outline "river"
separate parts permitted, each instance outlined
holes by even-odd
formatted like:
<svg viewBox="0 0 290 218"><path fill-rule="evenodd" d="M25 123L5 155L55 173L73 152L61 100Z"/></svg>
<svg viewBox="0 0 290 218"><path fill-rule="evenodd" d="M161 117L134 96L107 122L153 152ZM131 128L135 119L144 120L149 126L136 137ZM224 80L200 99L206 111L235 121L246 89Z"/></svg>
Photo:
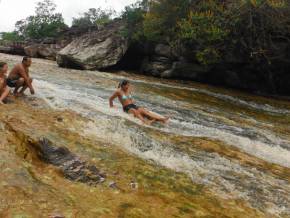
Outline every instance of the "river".
<svg viewBox="0 0 290 218"><path fill-rule="evenodd" d="M237 91L218 88L191 82L183 82L164 80L137 75L124 72L110 73L72 70L59 68L54 62L35 59L31 70L36 90L36 97L42 99L54 110L70 110L89 120L82 128L78 130L81 135L106 143L111 143L115 146L141 159L176 172L183 173L191 179L192 183L206 186L214 193L221 198L242 200L258 211L262 211L265 216L290 217L290 102L255 96ZM123 112L120 104L116 101L117 109L111 109L108 105L108 99L122 79L127 79L132 82L134 89L133 94L137 104L161 114L170 116L171 120L166 125L158 124L147 126ZM10 62L10 68L14 62L20 61L19 57L7 56L1 56Z"/></svg>

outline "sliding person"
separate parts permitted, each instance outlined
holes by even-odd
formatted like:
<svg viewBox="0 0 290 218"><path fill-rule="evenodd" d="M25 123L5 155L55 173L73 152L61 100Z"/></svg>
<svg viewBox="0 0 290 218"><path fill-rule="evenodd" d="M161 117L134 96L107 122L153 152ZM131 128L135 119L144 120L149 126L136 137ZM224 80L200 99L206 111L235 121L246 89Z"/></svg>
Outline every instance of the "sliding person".
<svg viewBox="0 0 290 218"><path fill-rule="evenodd" d="M9 94L10 91L8 87L7 88L6 79L6 75L8 70L8 66L7 63L3 62L0 62L0 104L4 104L4 102Z"/></svg>
<svg viewBox="0 0 290 218"><path fill-rule="evenodd" d="M166 123L169 119L168 117L164 117L157 114L151 112L143 108L139 107L134 104L133 98L130 91L131 87L130 82L126 80L125 80L120 83L118 88L113 95L109 98L110 107L114 107L113 102L115 98L118 98L121 103L123 107L124 112L132 114L136 117L138 118L144 123L149 125L156 121ZM145 119L147 118L148 120Z"/></svg>
<svg viewBox="0 0 290 218"><path fill-rule="evenodd" d="M15 88L13 92L14 95L17 96L23 96L26 89L29 88L32 95L35 93L32 83L33 79L29 76L29 67L31 66L32 62L31 58L29 57L24 57L22 61L22 63L18 64L13 68L8 77L7 81L7 85L12 88ZM19 90L20 88L20 92Z"/></svg>

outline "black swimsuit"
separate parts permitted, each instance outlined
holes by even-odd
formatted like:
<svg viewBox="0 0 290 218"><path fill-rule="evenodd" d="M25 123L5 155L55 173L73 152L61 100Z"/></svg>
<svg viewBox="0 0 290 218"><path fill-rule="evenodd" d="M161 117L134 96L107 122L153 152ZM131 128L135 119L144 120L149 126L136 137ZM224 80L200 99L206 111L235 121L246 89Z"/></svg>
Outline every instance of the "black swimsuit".
<svg viewBox="0 0 290 218"><path fill-rule="evenodd" d="M19 77L20 78L16 78L12 79L8 78L7 79L6 81L8 86L12 88L17 86L16 85L17 81L21 78Z"/></svg>
<svg viewBox="0 0 290 218"><path fill-rule="evenodd" d="M138 110L139 107L132 103L133 104L129 104L123 107L124 112L129 113L130 110L133 109ZM130 94L131 95L126 96L128 95L123 95L122 97L122 101L126 101L127 99L131 99L132 101L132 95Z"/></svg>
<svg viewBox="0 0 290 218"><path fill-rule="evenodd" d="M130 104L123 107L124 112L129 113L130 110L133 109L138 110L139 107L134 104Z"/></svg>

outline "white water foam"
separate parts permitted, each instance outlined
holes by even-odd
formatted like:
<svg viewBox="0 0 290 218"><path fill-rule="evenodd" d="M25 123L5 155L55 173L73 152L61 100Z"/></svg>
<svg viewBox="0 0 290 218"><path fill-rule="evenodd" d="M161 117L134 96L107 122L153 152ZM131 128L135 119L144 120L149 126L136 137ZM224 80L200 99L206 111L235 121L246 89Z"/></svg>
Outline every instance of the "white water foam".
<svg viewBox="0 0 290 218"><path fill-rule="evenodd" d="M231 102L237 105L241 105L254 109L261 111L272 113L285 114L290 114L290 110L286 109L277 108L277 107L267 104L259 104L253 101L248 101L237 98L232 96L226 95L219 93L217 93L203 89L199 89L190 87L184 87L176 85L171 85L163 83L150 81L150 85L155 85L159 87L172 88L182 90L186 90L203 94L217 98L226 101ZM131 80L123 76L102 74L104 75L101 76L110 77L116 79L116 78L129 80L129 81L137 83L148 83L145 81L136 79L132 80ZM101 75L100 71L99 73L98 71L98 75ZM95 73L90 72L94 75Z"/></svg>
<svg viewBox="0 0 290 218"><path fill-rule="evenodd" d="M289 193L290 189L290 185L284 181L275 178L260 172L253 168L242 167L237 163L222 157L217 154L213 154L204 152L197 153L193 156L174 150L171 145L163 145L159 142L145 137L142 133L137 130L134 134L134 139L126 128L125 124L121 121L110 121L106 119L102 119L95 123L94 121L84 124L84 135L91 137L95 137L99 140L119 146L133 154L146 160L151 160L160 165L178 172L187 173L194 183L208 185L213 189L218 196L226 198L240 198L252 203L253 205L258 204L257 207L262 207L263 210L272 215L278 215L282 213L290 213L290 197ZM281 187L280 194L275 192L259 193L253 194L253 187L258 187L263 190L268 190L274 186ZM278 200L275 196L277 193L283 201L280 205ZM117 131L112 131L115 127ZM137 146L136 142L140 143ZM149 147L144 149L143 147Z"/></svg>
<svg viewBox="0 0 290 218"><path fill-rule="evenodd" d="M35 84L38 91L38 97L42 98L55 109L70 109L90 118L91 122L84 124L83 135L93 137L106 143L112 143L141 158L154 161L154 162L177 172L183 172L190 176L195 183L205 184L211 186L216 193L227 198L241 198L247 200L257 207L261 207L270 214L278 215L282 213L290 214L289 184L254 169L240 166L238 162L232 161L213 153L200 152L193 155L181 152L174 149L174 145L166 145L146 135L145 128L156 131L171 133L182 136L188 136L203 137L220 140L228 144L239 148L250 154L272 163L276 163L286 167L290 166L290 156L289 151L280 147L279 144L282 140L270 133L260 130L259 134L263 135L268 134L267 139L274 144L267 143L234 134L234 132L244 131L242 128L227 126L224 127L233 131L231 132L224 130L195 123L193 118L190 122L183 119L173 119L167 127L142 127L139 121L119 110L109 109L106 90L93 90L83 87L79 89L73 88L67 84L63 86L40 80L36 80ZM263 190L270 190L278 185L282 190L260 193L253 192L253 187L259 187ZM276 196L279 195L283 202L281 202ZM177 116L182 115L177 112ZM132 124L125 123L128 121Z"/></svg>
<svg viewBox="0 0 290 218"><path fill-rule="evenodd" d="M271 140L269 144L258 140L254 140L243 136L236 135L230 132L213 127L204 126L196 123L195 124L193 119L191 122L172 119L168 126L158 128L156 127L147 127L163 132L176 134L182 136L204 137L219 140L236 147L250 154L269 162L278 164L282 166L290 168L290 151L280 146L279 143L284 141L275 136L271 136L268 132L268 139ZM36 80L36 86L39 91L38 96L42 98L51 106L58 109L71 109L83 115L93 117L92 113L105 114L108 116L120 117L140 125L139 121L131 116L124 113L120 110L110 109L108 105L108 100L94 95L89 94L89 92L85 90L79 91L69 89L72 87L63 87L43 81ZM233 128L232 126L227 128Z"/></svg>

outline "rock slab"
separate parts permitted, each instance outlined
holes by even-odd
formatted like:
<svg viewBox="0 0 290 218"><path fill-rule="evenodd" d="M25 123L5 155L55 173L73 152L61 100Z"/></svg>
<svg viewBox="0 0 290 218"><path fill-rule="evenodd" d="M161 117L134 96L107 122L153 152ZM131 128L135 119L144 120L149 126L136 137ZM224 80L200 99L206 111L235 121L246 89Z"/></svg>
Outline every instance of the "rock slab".
<svg viewBox="0 0 290 218"><path fill-rule="evenodd" d="M94 70L105 69L113 66L117 64L125 54L128 48L128 41L126 37L122 36L122 31L124 30L125 26L124 22L120 20L116 20L98 30L93 31L85 34L75 39L57 54L57 62L59 66L64 67L81 69L88 70Z"/></svg>

